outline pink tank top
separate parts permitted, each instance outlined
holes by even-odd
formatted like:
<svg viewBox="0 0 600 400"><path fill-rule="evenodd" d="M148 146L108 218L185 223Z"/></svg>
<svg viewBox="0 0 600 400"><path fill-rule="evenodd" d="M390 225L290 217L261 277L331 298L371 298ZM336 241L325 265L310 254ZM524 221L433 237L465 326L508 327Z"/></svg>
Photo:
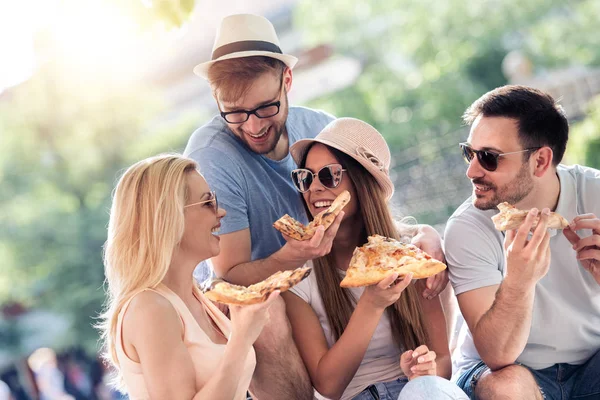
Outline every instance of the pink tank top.
<svg viewBox="0 0 600 400"><path fill-rule="evenodd" d="M207 382L214 372L225 350L226 344L216 344L210 339L199 325L181 298L163 284L159 284L155 289L148 289L161 295L171 303L177 312L182 323L184 343L190 354L196 371L196 385L199 389ZM130 359L124 352L122 340L122 319L133 297L124 306L119 314L117 325L116 351L121 370L130 400L144 400L150 398L144 379L141 364ZM208 315L225 336L229 337L231 329L230 322L224 314L201 294L197 298L204 308ZM235 399L246 399L246 395L256 364L255 352L252 348L246 359L243 376L241 377Z"/></svg>

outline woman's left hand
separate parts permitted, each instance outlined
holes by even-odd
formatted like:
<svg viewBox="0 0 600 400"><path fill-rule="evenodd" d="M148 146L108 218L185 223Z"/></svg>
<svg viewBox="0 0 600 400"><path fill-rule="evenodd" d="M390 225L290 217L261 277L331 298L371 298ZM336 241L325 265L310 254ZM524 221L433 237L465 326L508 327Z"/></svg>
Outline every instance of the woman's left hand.
<svg viewBox="0 0 600 400"><path fill-rule="evenodd" d="M430 351L426 345L422 345L414 350L409 350L403 353L400 358L400 367L409 380L411 380L419 376L436 375L436 354L434 351Z"/></svg>
<svg viewBox="0 0 600 400"><path fill-rule="evenodd" d="M435 229L428 225L420 225L419 228L418 233L412 238L411 243L427 253L434 258L442 262L446 262L442 247L442 243L440 235ZM424 298L430 299L438 295L445 289L449 281L447 269L429 278L428 277L425 285L426 287L422 294Z"/></svg>

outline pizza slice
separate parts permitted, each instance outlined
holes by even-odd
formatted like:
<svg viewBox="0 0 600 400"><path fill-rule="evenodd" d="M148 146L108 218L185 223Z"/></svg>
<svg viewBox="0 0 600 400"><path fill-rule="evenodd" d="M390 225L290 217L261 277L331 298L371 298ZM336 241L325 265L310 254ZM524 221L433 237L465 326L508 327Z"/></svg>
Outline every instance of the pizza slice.
<svg viewBox="0 0 600 400"><path fill-rule="evenodd" d="M304 225L287 214L282 217L273 224L275 228L284 234L300 241L309 240L313 237L317 227L321 225L326 229L331 225L340 212L348 203L351 197L348 191L343 191L336 198L328 209L323 211L314 217L314 219L306 226Z"/></svg>
<svg viewBox="0 0 600 400"><path fill-rule="evenodd" d="M400 242L394 239L378 235L368 237L368 242L364 245L355 249L344 279L340 283L340 287L359 287L377 284L392 272L396 272L401 277L413 272L413 279L420 279L432 276L446 269L446 264L434 259L430 255L413 245Z"/></svg>
<svg viewBox="0 0 600 400"><path fill-rule="evenodd" d="M501 212L491 217L497 230L502 231L516 229L524 222L529 210L521 210L506 202L502 202L497 207ZM551 212L548 219L548 228L555 229L564 229L569 225L567 220L557 213ZM536 227L540 219L539 213L532 225L532 230Z"/></svg>
<svg viewBox="0 0 600 400"><path fill-rule="evenodd" d="M232 284L221 279L216 279L211 282L208 288L204 291L204 295L211 300L226 304L243 305L249 305L264 302L272 292L278 290L282 292L286 291L297 284L308 276L313 268L310 267L303 267L293 270L278 271L262 281L247 287Z"/></svg>

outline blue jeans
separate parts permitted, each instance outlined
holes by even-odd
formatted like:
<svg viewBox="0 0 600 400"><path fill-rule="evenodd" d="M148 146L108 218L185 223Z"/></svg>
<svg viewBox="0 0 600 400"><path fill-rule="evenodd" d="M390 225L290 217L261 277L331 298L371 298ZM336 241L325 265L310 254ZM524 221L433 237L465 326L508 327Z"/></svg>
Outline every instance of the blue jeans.
<svg viewBox="0 0 600 400"><path fill-rule="evenodd" d="M447 380L437 376L425 376L416 378L409 382L405 378L401 378L394 381L372 384L352 399L354 400L435 400L439 399L444 400L467 400L468 396L454 384Z"/></svg>
<svg viewBox="0 0 600 400"><path fill-rule="evenodd" d="M522 365L532 373L544 398L548 400L600 400L600 350L584 364L580 365L574 365L561 363L541 370L534 370ZM471 399L475 399L474 391L477 382L484 372L490 369L482 362L479 363L459 377L456 383L461 388L469 395Z"/></svg>

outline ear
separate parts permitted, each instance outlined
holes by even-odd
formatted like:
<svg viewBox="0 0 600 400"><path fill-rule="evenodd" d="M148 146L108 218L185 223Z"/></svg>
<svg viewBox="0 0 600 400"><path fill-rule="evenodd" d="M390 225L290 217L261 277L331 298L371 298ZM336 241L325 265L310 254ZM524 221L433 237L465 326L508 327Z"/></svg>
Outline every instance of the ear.
<svg viewBox="0 0 600 400"><path fill-rule="evenodd" d="M292 70L288 67L286 66L283 73L283 84L285 88L286 93L289 93L291 89L293 79L293 75Z"/></svg>
<svg viewBox="0 0 600 400"><path fill-rule="evenodd" d="M551 148L546 145L533 153L531 157L534 163L534 175L538 177L542 177L545 173L553 167L553 162L552 164L553 156L553 152Z"/></svg>

